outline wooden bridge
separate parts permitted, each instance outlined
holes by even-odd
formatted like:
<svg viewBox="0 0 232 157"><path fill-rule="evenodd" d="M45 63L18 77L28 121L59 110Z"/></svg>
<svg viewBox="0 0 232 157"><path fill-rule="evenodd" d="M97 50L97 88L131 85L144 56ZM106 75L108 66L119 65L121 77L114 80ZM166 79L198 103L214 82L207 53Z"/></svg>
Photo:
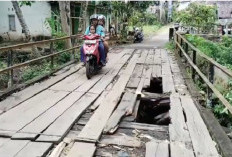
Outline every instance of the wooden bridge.
<svg viewBox="0 0 232 157"><path fill-rule="evenodd" d="M19 92L15 93L0 103L0 108L3 112L0 116L0 157L28 157L45 156L50 153L53 155L64 149L62 156L72 157L83 156L124 156L187 157L219 157L216 144L212 139L187 89L184 79L173 54L163 49L132 49L113 48L109 54L110 62L102 70L99 74L88 80L85 75L85 68L79 64L66 67L66 70L62 70L58 72L52 77L40 83L35 84ZM149 114L146 107L154 111L153 116L152 124L146 124L146 114ZM160 125L157 124L162 118L166 120ZM151 89L155 86L158 89L160 85L160 90ZM170 119L166 118L167 114Z"/></svg>
<svg viewBox="0 0 232 157"><path fill-rule="evenodd" d="M8 67L0 70L0 74L8 72L10 88L0 94L0 97L7 97L0 102L0 157L40 157L44 156L55 157L60 157L121 156L127 156L136 157L140 156L153 157L216 157L223 156L228 157L232 156L231 142L221 128L219 124L208 110L200 106L197 100L202 98L195 90L191 81L198 73L209 87L208 98L214 93L231 112L229 104L213 85L212 78L212 67L215 66L227 74L232 76L231 72L206 56L202 54L179 34L175 32L176 54L162 48L158 48L153 45L154 41L150 41L151 46L144 44L111 48L109 55L110 61L99 73L89 80L85 77L85 67L72 61L66 64L59 69L52 70L48 79L38 82L41 78L35 79L27 84L15 86L13 82L14 69L45 59L51 59L51 68L53 67L54 57L66 51L71 51L73 55L79 46L73 44L72 48L58 52L53 52L53 43L56 41L77 38L73 36L1 48L0 51L8 51ZM22 63L12 65L12 49L50 43L51 54ZM210 63L209 81L197 67L196 58L198 54ZM176 55L184 56L191 67L192 74L190 78L185 72L185 68ZM24 86L29 86L21 91L16 91Z"/></svg>

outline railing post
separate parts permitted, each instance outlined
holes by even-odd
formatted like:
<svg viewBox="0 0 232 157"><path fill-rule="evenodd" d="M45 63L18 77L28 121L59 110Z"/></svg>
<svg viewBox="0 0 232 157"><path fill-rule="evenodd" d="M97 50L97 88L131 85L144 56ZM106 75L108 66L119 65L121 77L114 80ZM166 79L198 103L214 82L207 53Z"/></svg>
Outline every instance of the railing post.
<svg viewBox="0 0 232 157"><path fill-rule="evenodd" d="M54 42L51 42L50 45L50 53L53 54L54 52ZM50 66L52 70L54 67L54 56L51 56L51 65Z"/></svg>
<svg viewBox="0 0 232 157"><path fill-rule="evenodd" d="M73 49L72 51L71 60L74 60L75 56L75 50ZM71 38L72 45L72 49L74 47L75 43L75 38Z"/></svg>
<svg viewBox="0 0 232 157"><path fill-rule="evenodd" d="M8 50L7 59L7 66L9 67L13 65L13 52L11 49L9 52ZM11 69L8 73L8 88L13 86L13 69Z"/></svg>
<svg viewBox="0 0 232 157"><path fill-rule="evenodd" d="M212 83L213 85L214 81L214 65L213 64L209 62L208 67L208 78L211 84ZM207 104L212 107L212 91L208 86L207 89L207 96L208 100Z"/></svg>
<svg viewBox="0 0 232 157"><path fill-rule="evenodd" d="M183 41L181 37L180 40L180 45L183 49ZM179 49L179 56L182 57L183 56L182 53L181 49Z"/></svg>
<svg viewBox="0 0 232 157"><path fill-rule="evenodd" d="M194 49L192 55L193 62L196 66L196 51ZM194 68L192 66L192 79L195 80L195 76L196 72Z"/></svg>

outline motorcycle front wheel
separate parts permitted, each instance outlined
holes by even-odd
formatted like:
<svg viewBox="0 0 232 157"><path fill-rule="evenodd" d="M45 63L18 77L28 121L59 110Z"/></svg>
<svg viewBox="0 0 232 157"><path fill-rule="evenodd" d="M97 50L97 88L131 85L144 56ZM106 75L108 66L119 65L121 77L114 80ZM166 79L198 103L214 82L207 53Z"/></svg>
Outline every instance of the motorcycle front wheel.
<svg viewBox="0 0 232 157"><path fill-rule="evenodd" d="M86 62L86 75L88 79L91 79L92 75L92 72L90 62Z"/></svg>

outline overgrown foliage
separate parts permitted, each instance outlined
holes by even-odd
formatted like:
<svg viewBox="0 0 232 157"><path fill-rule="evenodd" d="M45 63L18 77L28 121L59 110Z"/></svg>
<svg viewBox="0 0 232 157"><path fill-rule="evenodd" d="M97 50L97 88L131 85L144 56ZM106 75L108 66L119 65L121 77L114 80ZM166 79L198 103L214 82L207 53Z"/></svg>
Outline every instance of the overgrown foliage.
<svg viewBox="0 0 232 157"><path fill-rule="evenodd" d="M174 21L182 24L186 26L189 26L194 27L198 29L198 31L208 31L212 29L217 17L216 14L216 7L214 6L201 4L199 3L191 3L187 9L182 11L176 12L174 14Z"/></svg>
<svg viewBox="0 0 232 157"><path fill-rule="evenodd" d="M189 41L201 51L215 60L222 65L223 65L231 69L232 69L232 38L227 36L223 37L221 42L220 43L216 43L205 39L196 35L194 35L188 34L190 35L186 35L187 40Z"/></svg>

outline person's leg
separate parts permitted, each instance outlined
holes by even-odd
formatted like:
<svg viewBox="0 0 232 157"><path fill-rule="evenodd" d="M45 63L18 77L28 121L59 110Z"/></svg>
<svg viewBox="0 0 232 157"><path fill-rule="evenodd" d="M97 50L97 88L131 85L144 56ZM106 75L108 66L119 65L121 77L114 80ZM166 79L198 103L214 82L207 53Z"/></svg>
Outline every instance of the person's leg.
<svg viewBox="0 0 232 157"><path fill-rule="evenodd" d="M81 62L85 62L84 56L84 52L83 47L82 45L80 49L81 55Z"/></svg>
<svg viewBox="0 0 232 157"><path fill-rule="evenodd" d="M105 64L105 53L104 46L102 42L99 42L99 47L98 48L100 55L100 61Z"/></svg>
<svg viewBox="0 0 232 157"><path fill-rule="evenodd" d="M108 61L108 58L109 46L107 41L105 41L103 42L105 51L106 61Z"/></svg>

